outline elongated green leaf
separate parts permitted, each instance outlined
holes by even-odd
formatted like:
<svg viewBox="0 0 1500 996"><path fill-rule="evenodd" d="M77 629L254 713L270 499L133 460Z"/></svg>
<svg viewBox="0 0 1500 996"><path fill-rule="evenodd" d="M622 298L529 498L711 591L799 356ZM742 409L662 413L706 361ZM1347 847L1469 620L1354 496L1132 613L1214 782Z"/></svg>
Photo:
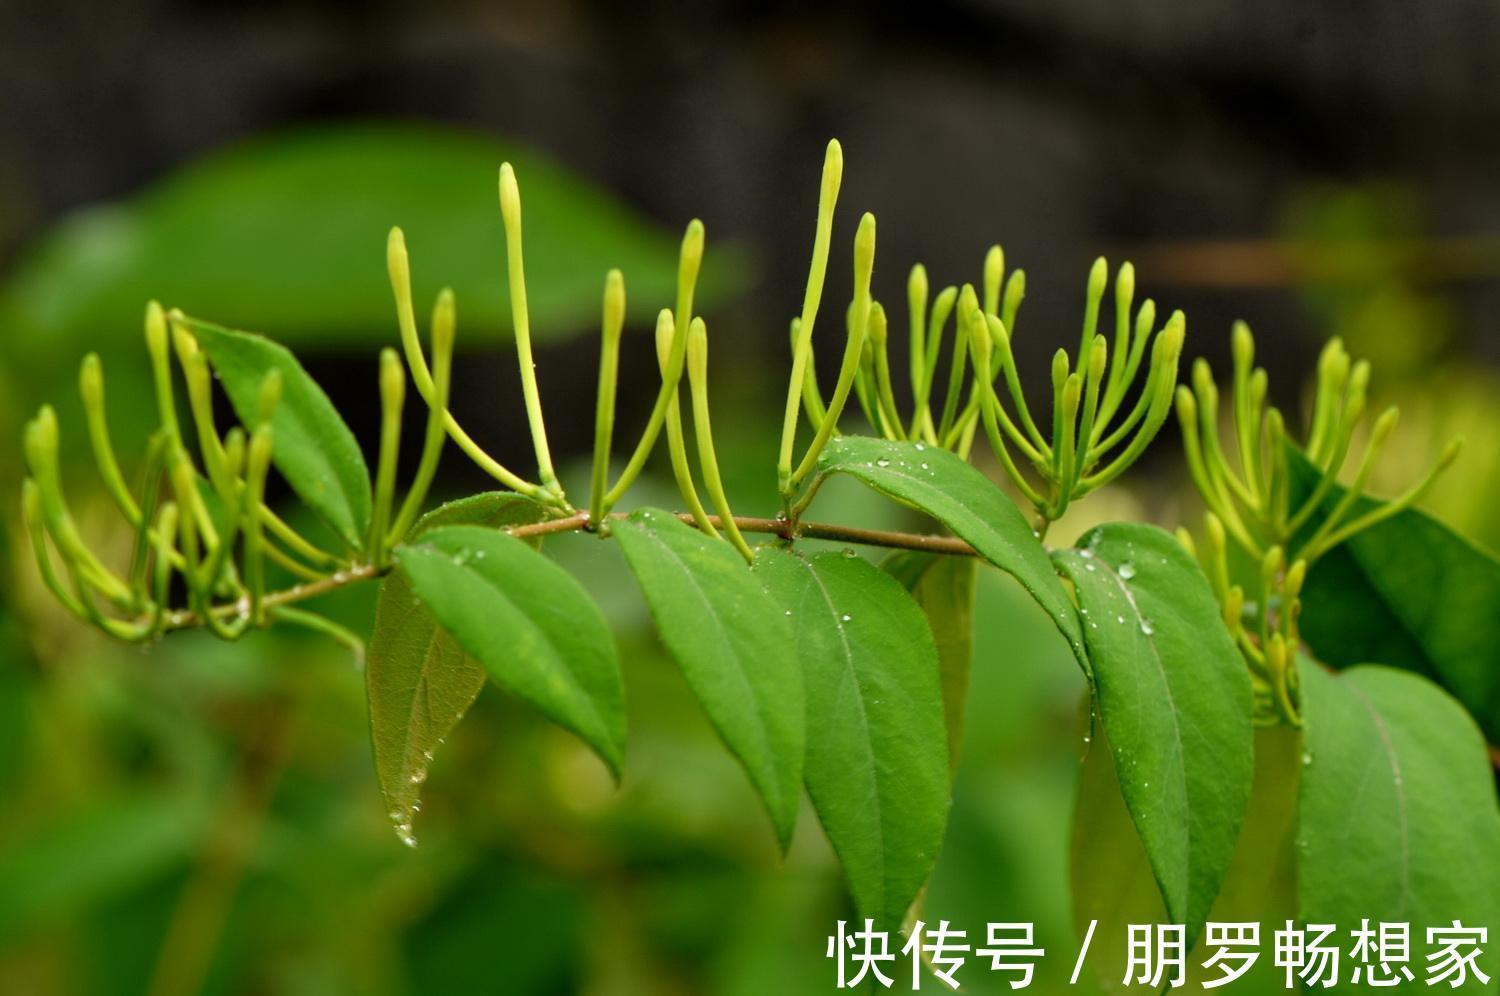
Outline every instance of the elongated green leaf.
<svg viewBox="0 0 1500 996"><path fill-rule="evenodd" d="M1412 923L1412 967L1421 979L1423 927L1450 925L1455 919L1493 931L1500 922L1500 809L1482 735L1460 705L1425 678L1384 666L1363 665L1332 676L1305 658L1299 668L1306 751L1299 798L1299 899L1305 921L1357 926L1365 919ZM1493 979L1500 978L1500 947L1490 944L1478 965ZM1495 991L1472 982L1475 991Z"/></svg>
<svg viewBox="0 0 1500 996"><path fill-rule="evenodd" d="M1339 669L1375 660L1426 676L1446 688L1476 717L1491 743L1500 743L1500 560L1421 511L1412 508L1340 545L1316 563L1303 588L1302 636L1320 659ZM1316 471L1294 450L1291 462L1304 493L1313 486ZM1368 498L1355 503L1355 516L1375 505ZM1343 490L1335 488L1325 501L1325 509L1337 501Z"/></svg>
<svg viewBox="0 0 1500 996"><path fill-rule="evenodd" d="M898 927L929 874L942 842L948 810L948 766L937 648L923 614L899 582L862 558L827 552L808 559L774 547L759 550L754 571L791 619L805 684L808 719L805 780L822 824L841 861L859 914Z"/></svg>
<svg viewBox="0 0 1500 996"><path fill-rule="evenodd" d="M370 520L372 498L368 471L357 441L328 398L285 347L255 334L228 329L194 320L188 324L219 377L240 420L252 426L258 419L262 383L271 370L279 371L282 381L281 399L272 418L274 464L303 502L324 518L347 543L357 548L362 542Z"/></svg>
<svg viewBox="0 0 1500 996"><path fill-rule="evenodd" d="M974 610L977 563L973 558L944 556L900 550L884 560L880 566L904 585L926 616L938 649L945 720L947 728L950 772L956 769L961 748L970 675L974 652Z"/></svg>
<svg viewBox="0 0 1500 996"><path fill-rule="evenodd" d="M1088 963L1104 993L1141 993L1146 987L1124 983L1129 962L1129 925L1171 923L1147 856L1122 795L1112 753L1101 737L1089 752L1080 771L1071 844L1071 885L1074 925L1080 942L1096 920ZM1297 918L1294 845L1297 780L1302 750L1300 732L1286 727L1256 729L1254 787L1236 849L1209 919L1223 923L1259 922L1262 941L1268 945L1275 932ZM1226 991L1268 994L1283 991L1284 974L1266 954ZM1188 952L1184 991L1202 991L1204 984L1221 979L1224 969L1204 966L1214 950L1201 942Z"/></svg>
<svg viewBox="0 0 1500 996"><path fill-rule="evenodd" d="M414 594L466 653L478 661L498 684L534 704L554 721L578 734L618 776L622 764L625 729L623 689L612 633L582 587L567 573L523 541L500 531L459 524L437 528L397 551L398 564L410 580Z"/></svg>
<svg viewBox="0 0 1500 996"><path fill-rule="evenodd" d="M687 526L665 511L642 508L614 525L614 534L644 595L662 639L723 740L742 763L764 801L782 847L788 846L795 823L802 779L805 729L803 689L789 620L732 547Z"/></svg>
<svg viewBox="0 0 1500 996"><path fill-rule="evenodd" d="M382 582L364 668L376 773L393 823L404 840L414 840L411 830L421 790L434 752L458 723L482 688L487 672L463 651L417 598L405 573L395 570ZM522 496L494 491L449 503L424 515L413 531L414 537L442 525L470 524L497 527L539 521L546 516L545 506Z"/></svg>
<svg viewBox="0 0 1500 996"><path fill-rule="evenodd" d="M1048 558L1046 550L1015 504L979 471L951 453L926 446L865 437L845 436L832 440L819 458L819 475L849 474L880 492L912 506L942 522L992 564L1015 577L1049 615L1067 641L1086 674L1090 668L1077 615Z"/></svg>
<svg viewBox="0 0 1500 996"><path fill-rule="evenodd" d="M1171 919L1187 926L1189 944L1196 937L1219 890L1233 850L1251 790L1254 754L1251 687L1245 664L1223 624L1214 596L1195 562L1169 534L1147 525L1113 524L1093 530L1080 540L1081 549L1060 551L1054 557L1076 588L1094 674L1100 715L1114 757L1122 793L1144 844Z"/></svg>
<svg viewBox="0 0 1500 996"><path fill-rule="evenodd" d="M392 823L404 841L414 842L412 826L428 768L436 749L458 723L483 687L487 671L472 660L417 599L406 574L396 570L382 582L366 659L366 686L376 771Z"/></svg>
<svg viewBox="0 0 1500 996"><path fill-rule="evenodd" d="M562 164L522 145L483 134L424 124L365 122L280 132L211 152L126 201L94 207L73 216L22 255L11 281L0 289L2 324L29 352L70 336L95 348L108 328L133 345L139 338L138 316L148 293L183 310L266 332L287 343L368 347L379 335L395 335L384 253L389 227L405 227L418 302L429 302L440 286L452 286L461 305L466 339L495 341L511 329L496 178L501 162L513 162L524 198L526 270L534 336L540 339L590 330L597 321L600 280L609 267L625 267L633 319L645 323L674 293L679 233L660 226ZM710 301L744 280L744 252L710 243L699 296Z"/></svg>

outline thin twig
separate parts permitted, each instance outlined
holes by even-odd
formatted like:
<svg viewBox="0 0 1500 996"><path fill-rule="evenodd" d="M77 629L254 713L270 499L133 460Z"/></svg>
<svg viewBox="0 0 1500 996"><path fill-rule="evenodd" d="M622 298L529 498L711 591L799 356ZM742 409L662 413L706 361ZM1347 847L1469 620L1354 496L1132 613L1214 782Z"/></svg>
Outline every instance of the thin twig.
<svg viewBox="0 0 1500 996"><path fill-rule="evenodd" d="M799 538L813 539L956 556L973 556L977 553L968 543L950 536L901 532L805 521L793 523L788 519L736 516L733 520L742 532L776 535L787 541ZM332 575L268 594L261 603L268 608L299 603L384 574L386 569L367 564L357 564ZM505 528L510 535L525 538L580 531L591 528L588 513L580 512L569 516ZM170 613L166 622L166 629L190 628L202 624L199 614L191 609ZM214 607L212 611L218 617L232 617L245 609L240 603L231 603ZM691 526L694 518L688 513L676 513L678 518ZM717 528L723 526L719 516L707 516ZM610 519L624 519L626 513L612 513Z"/></svg>

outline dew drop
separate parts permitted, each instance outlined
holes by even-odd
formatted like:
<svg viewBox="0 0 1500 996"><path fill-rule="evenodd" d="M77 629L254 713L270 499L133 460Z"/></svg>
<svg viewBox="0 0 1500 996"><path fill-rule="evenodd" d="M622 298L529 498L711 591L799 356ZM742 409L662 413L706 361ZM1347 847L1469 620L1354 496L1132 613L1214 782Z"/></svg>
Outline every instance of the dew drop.
<svg viewBox="0 0 1500 996"><path fill-rule="evenodd" d="M1117 624L1125 624L1125 617L1122 615L1117 615Z"/></svg>
<svg viewBox="0 0 1500 996"><path fill-rule="evenodd" d="M1154 634L1154 625L1148 620L1143 618L1140 623L1141 632L1145 635L1150 636Z"/></svg>
<svg viewBox="0 0 1500 996"><path fill-rule="evenodd" d="M1305 766L1310 766L1313 762L1313 755L1309 752L1304 752L1302 756L1302 764Z"/></svg>
<svg viewBox="0 0 1500 996"><path fill-rule="evenodd" d="M1136 568L1129 562L1120 565L1118 569L1118 573L1121 578L1128 581L1135 577L1136 573Z"/></svg>
<svg viewBox="0 0 1500 996"><path fill-rule="evenodd" d="M885 458L881 458L876 461L876 466L883 468L889 467L891 465L891 461Z"/></svg>
<svg viewBox="0 0 1500 996"><path fill-rule="evenodd" d="M1092 559L1094 555L1091 549L1086 548L1078 552L1081 557L1086 560Z"/></svg>
<svg viewBox="0 0 1500 996"><path fill-rule="evenodd" d="M843 622L847 622L851 621L851 616L848 614L843 614L841 618Z"/></svg>
<svg viewBox="0 0 1500 996"><path fill-rule="evenodd" d="M918 442L913 447L919 452L924 451L926 448L925 444ZM926 466L924 463L924 467Z"/></svg>

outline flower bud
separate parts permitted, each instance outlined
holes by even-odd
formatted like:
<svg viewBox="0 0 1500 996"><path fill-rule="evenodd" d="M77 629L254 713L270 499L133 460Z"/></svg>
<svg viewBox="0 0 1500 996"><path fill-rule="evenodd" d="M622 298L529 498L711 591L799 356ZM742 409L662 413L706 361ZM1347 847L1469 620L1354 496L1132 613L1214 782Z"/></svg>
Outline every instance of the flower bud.
<svg viewBox="0 0 1500 996"><path fill-rule="evenodd" d="M1233 324L1231 336L1232 353L1236 369L1248 370L1254 362L1254 339L1249 327L1244 321L1237 321Z"/></svg>
<svg viewBox="0 0 1500 996"><path fill-rule="evenodd" d="M257 408L258 420L263 424L270 422L281 398L283 381L281 371L272 367L264 376L261 383Z"/></svg>
<svg viewBox="0 0 1500 996"><path fill-rule="evenodd" d="M1005 267L1005 259L1002 247L994 244L988 250L984 261L982 282L984 309L986 313L997 314L1000 303L1001 286Z"/></svg>
<svg viewBox="0 0 1500 996"><path fill-rule="evenodd" d="M1115 292L1116 305L1121 315L1128 315L1135 291L1136 273L1132 262L1126 261L1119 268L1116 279Z"/></svg>
<svg viewBox="0 0 1500 996"><path fill-rule="evenodd" d="M380 359L379 382L382 406L385 410L399 412L404 403L405 379L405 372L398 354L393 348L387 347L381 350Z"/></svg>
<svg viewBox="0 0 1500 996"><path fill-rule="evenodd" d="M80 392L85 409L91 411L102 410L104 406L104 385L100 358L96 352L90 352L84 357L80 369Z"/></svg>
<svg viewBox="0 0 1500 996"><path fill-rule="evenodd" d="M619 269L611 269L607 274L603 300L602 333L605 340L612 343L617 343L622 332L625 316L625 289L623 275Z"/></svg>

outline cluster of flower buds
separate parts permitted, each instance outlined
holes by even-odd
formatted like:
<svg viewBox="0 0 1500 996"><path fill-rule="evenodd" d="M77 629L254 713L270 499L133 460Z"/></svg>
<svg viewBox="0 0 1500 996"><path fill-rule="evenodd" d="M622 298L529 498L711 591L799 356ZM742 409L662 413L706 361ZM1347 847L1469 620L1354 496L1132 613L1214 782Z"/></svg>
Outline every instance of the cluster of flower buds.
<svg viewBox="0 0 1500 996"><path fill-rule="evenodd" d="M967 456L981 427L1004 470L1037 513L1040 528L1060 517L1072 501L1115 479L1138 458L1168 417L1185 328L1182 312L1175 312L1153 336L1157 310L1150 299L1136 307L1134 266L1123 264L1115 281L1115 327L1113 347L1097 329L1109 271L1103 258L1091 269L1080 347L1076 358L1059 348L1052 363L1052 421L1049 435L1041 432L1025 398L1010 345L1026 283L1022 269L1007 274L1003 249L994 245L985 258L980 288L948 286L931 297L927 271L918 263L908 279L910 413L903 414L896 398L889 356L889 319L883 305L869 296L876 222L868 213L861 221L855 243L854 299L846 316L846 349L834 395L824 403L812 361L811 336L828 259L828 237L843 164L837 142L828 147L812 263L802 314L791 325L793 361L782 440L780 476L783 493L789 495L807 477L851 390L870 425L887 438L940 447ZM817 431L806 455L795 468L791 459L799 405ZM935 393L945 336L953 330L940 406ZM996 383L1003 380L1014 414L1003 401ZM1144 369L1144 383L1129 401Z"/></svg>
<svg viewBox="0 0 1500 996"><path fill-rule="evenodd" d="M1249 662L1257 697L1257 715L1264 721L1297 723L1297 622L1302 587L1310 567L1332 547L1414 505L1458 454L1458 441L1449 445L1429 472L1401 496L1373 504L1362 498L1374 464L1396 425L1399 413L1395 406L1383 410L1366 433L1362 433L1370 369L1367 361L1352 362L1339 339L1332 339L1320 356L1310 433L1300 452L1288 435L1283 413L1267 403L1267 373L1255 364L1255 340L1247 325L1237 322L1232 333L1233 377L1231 402L1222 443L1218 388L1206 360L1195 362L1191 386L1178 387L1176 403L1190 474L1207 507L1203 544L1181 529L1178 536L1196 552L1224 609L1226 622ZM1364 435L1364 448L1346 488L1339 484L1357 439Z"/></svg>
<svg viewBox="0 0 1500 996"><path fill-rule="evenodd" d="M329 621L284 603L293 599L267 593L268 572L281 572L304 584L322 583L345 572L361 570L354 552L335 554L315 545L265 505L264 494L272 460L273 422L283 389L281 372L272 368L261 382L255 417L221 435L214 424L211 371L194 333L196 323L176 311L167 313L153 301L146 311L145 336L154 380L159 426L150 438L138 488L129 487L109 435L102 364L95 353L84 358L80 374L80 391L93 455L106 489L136 536L124 573L110 567L83 539L63 495L57 418L48 405L25 428L24 445L29 475L23 483L23 512L42 579L65 608L113 637L132 642L150 641L171 629L200 625L229 640L274 618L307 625L357 645L358 641ZM174 355L186 386L191 426L181 425L174 393Z"/></svg>

